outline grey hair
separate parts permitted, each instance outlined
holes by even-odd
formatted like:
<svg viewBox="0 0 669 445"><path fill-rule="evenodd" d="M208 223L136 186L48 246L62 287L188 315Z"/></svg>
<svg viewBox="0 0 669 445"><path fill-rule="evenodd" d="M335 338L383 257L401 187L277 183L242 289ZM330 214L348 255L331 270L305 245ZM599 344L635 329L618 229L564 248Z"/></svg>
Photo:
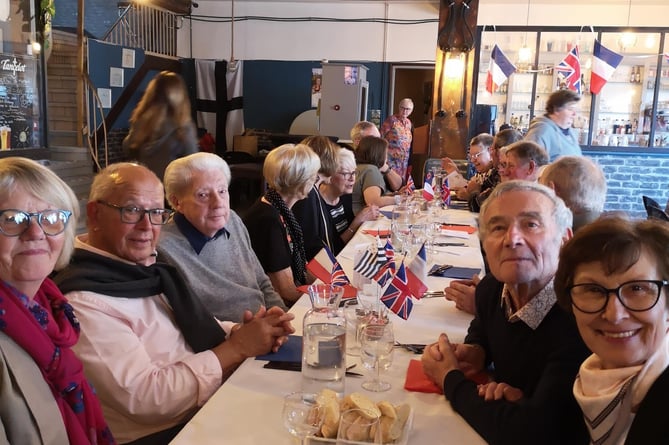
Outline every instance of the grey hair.
<svg viewBox="0 0 669 445"><path fill-rule="evenodd" d="M68 264L73 251L77 222L80 212L78 200L70 187L50 169L30 159L18 157L8 157L0 160L0 200L4 201L19 188L36 198L45 202L59 209L73 212L64 232L64 241L62 249L55 264L55 269L59 270Z"/></svg>
<svg viewBox="0 0 669 445"><path fill-rule="evenodd" d="M378 129L374 123L367 121L358 121L352 128L350 132L351 141L356 145L356 140L359 141L363 137L363 133L372 128L377 128Z"/></svg>
<svg viewBox="0 0 669 445"><path fill-rule="evenodd" d="M528 191L542 194L551 200L553 204L552 214L561 237L573 224L573 217L572 213L561 198L556 195L554 191L550 188L535 182L520 180L512 180L498 184L481 206L479 219L480 223L479 231L481 240L485 239L488 229L486 225L486 215L491 203L505 193L517 191Z"/></svg>
<svg viewBox="0 0 669 445"><path fill-rule="evenodd" d="M263 175L269 186L278 192L283 195L294 195L310 181L314 180L320 168L320 160L318 156L309 146L302 144L284 144L272 150L266 157L263 169Z"/></svg>
<svg viewBox="0 0 669 445"><path fill-rule="evenodd" d="M210 172L217 171L223 173L227 186L229 186L231 181L231 171L226 161L216 154L204 152L199 152L175 160L170 163L165 170L164 179L165 192L168 200L171 206L175 207L172 197L182 198L185 192L189 189L191 182L196 173Z"/></svg>
<svg viewBox="0 0 669 445"><path fill-rule="evenodd" d="M567 206L575 213L580 213L592 211L601 213L604 209L607 192L607 186L605 177L601 167L589 158L581 156L562 156L545 167L540 177L540 182L545 185L553 182L556 194L562 198Z"/></svg>
<svg viewBox="0 0 669 445"><path fill-rule="evenodd" d="M337 164L338 169L347 168L345 169L355 170L356 166L355 156L351 150L344 148L340 147L336 152Z"/></svg>

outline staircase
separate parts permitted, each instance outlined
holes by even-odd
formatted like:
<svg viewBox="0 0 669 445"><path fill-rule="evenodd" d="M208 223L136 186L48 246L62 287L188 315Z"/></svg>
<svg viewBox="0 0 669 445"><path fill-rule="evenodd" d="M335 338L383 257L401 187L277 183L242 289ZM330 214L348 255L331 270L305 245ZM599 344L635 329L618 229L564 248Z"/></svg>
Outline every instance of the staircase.
<svg viewBox="0 0 669 445"><path fill-rule="evenodd" d="M86 224L86 205L94 172L92 159L87 147L77 147L77 125L76 121L77 105L76 101L77 61L77 38L75 34L54 30L53 35L53 49L47 64L48 131L50 160L44 163L61 177L74 191L80 204L80 216L77 227L77 233L85 232Z"/></svg>

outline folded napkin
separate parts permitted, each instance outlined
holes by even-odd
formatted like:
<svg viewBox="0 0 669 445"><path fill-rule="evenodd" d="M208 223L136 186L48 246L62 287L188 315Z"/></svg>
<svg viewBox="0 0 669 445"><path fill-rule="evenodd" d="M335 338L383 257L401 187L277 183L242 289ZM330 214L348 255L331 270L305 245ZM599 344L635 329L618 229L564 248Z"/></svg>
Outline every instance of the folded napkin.
<svg viewBox="0 0 669 445"><path fill-rule="evenodd" d="M469 234L475 233L477 229L475 227L466 225L458 225L446 224L442 224L441 227L442 230L459 231L465 232Z"/></svg>
<svg viewBox="0 0 669 445"><path fill-rule="evenodd" d="M264 355L256 356L256 360L276 361L301 363L302 357L302 336L290 335L287 342L282 345L276 353L272 352Z"/></svg>
<svg viewBox="0 0 669 445"><path fill-rule="evenodd" d="M405 380L404 388L409 391L442 394L442 390L426 376L423 370L421 361L413 359L414 360L410 360Z"/></svg>
<svg viewBox="0 0 669 445"><path fill-rule="evenodd" d="M460 267L454 266L441 271L437 272L441 265L435 264L428 273L428 275L448 278L461 279L471 279L473 275L478 275L480 271L480 268L476 268Z"/></svg>

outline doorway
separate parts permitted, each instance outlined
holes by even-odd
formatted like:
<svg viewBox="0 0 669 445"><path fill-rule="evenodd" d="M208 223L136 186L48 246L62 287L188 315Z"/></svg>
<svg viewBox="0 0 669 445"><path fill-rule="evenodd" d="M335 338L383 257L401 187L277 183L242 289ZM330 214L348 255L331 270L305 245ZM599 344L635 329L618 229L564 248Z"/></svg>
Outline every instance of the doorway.
<svg viewBox="0 0 669 445"><path fill-rule="evenodd" d="M391 65L390 88L390 94L389 103L391 107L388 111L388 115L392 114L398 109L399 101L405 98L411 98L414 103L414 110L410 118L415 128L427 125L430 120L433 96L435 65L415 64L417 65Z"/></svg>

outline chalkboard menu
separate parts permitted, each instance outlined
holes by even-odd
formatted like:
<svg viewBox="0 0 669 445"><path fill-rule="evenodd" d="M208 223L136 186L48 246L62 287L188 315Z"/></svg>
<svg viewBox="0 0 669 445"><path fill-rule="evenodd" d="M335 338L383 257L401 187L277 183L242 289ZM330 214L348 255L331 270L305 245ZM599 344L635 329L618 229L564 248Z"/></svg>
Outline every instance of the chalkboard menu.
<svg viewBox="0 0 669 445"><path fill-rule="evenodd" d="M36 139L36 129L39 115L37 111L39 104L36 87L37 81L36 61L33 57L16 55L0 54L0 150L36 147L39 143Z"/></svg>

